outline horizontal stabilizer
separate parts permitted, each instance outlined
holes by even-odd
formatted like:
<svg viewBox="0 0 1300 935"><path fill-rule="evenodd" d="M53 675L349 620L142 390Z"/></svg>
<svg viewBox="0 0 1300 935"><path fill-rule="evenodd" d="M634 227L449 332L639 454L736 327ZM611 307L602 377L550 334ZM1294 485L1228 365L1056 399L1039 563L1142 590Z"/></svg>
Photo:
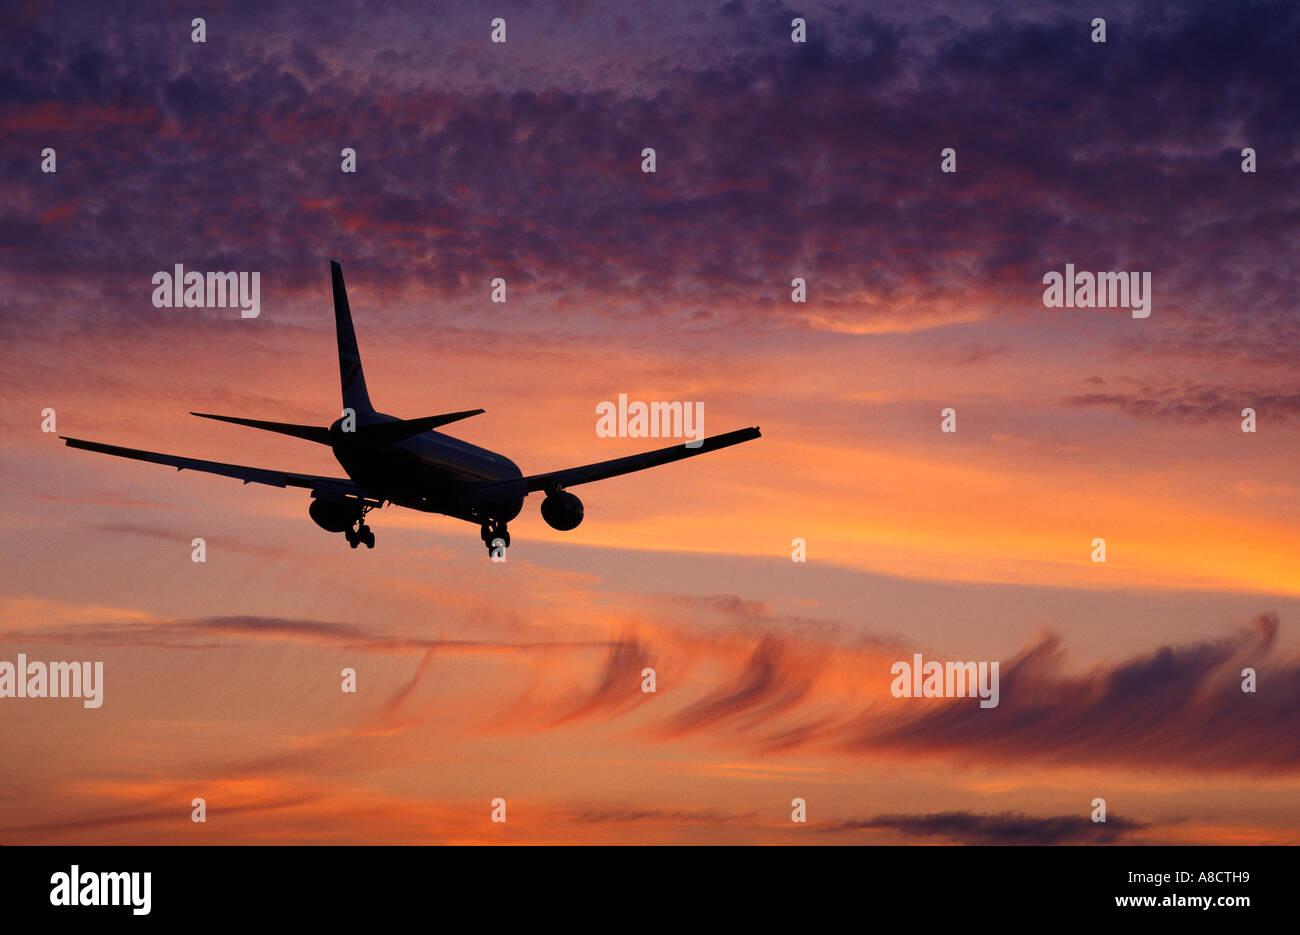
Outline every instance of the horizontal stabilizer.
<svg viewBox="0 0 1300 935"><path fill-rule="evenodd" d="M232 423L292 436L327 445L332 444L328 427L323 427L266 421L219 415L192 412L191 414L199 417Z"/></svg>
<svg viewBox="0 0 1300 935"><path fill-rule="evenodd" d="M356 431L357 438L376 445L391 445L410 437L438 427L483 413L484 409L475 409L406 420L402 420L359 426Z"/></svg>
<svg viewBox="0 0 1300 935"><path fill-rule="evenodd" d="M353 436L356 440L378 446L391 445L437 427L483 413L484 409L476 409L407 420L401 420L356 426ZM338 439L331 436L329 428L267 421L220 415L192 412L192 415L297 437L322 444L331 445Z"/></svg>

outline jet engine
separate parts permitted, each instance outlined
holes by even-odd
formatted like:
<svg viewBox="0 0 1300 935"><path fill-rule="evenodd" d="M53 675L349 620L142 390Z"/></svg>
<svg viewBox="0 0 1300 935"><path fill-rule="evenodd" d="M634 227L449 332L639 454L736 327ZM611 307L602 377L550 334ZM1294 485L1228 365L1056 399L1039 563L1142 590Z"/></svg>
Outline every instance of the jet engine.
<svg viewBox="0 0 1300 935"><path fill-rule="evenodd" d="M353 525L357 523L359 516L357 508L352 504L335 500L318 498L312 500L309 509L309 515L318 526L330 532L344 532L350 530Z"/></svg>
<svg viewBox="0 0 1300 935"><path fill-rule="evenodd" d="M576 528L583 521L584 511L582 500L570 493L561 491L547 496L541 504L541 514L548 525L557 530L566 531Z"/></svg>

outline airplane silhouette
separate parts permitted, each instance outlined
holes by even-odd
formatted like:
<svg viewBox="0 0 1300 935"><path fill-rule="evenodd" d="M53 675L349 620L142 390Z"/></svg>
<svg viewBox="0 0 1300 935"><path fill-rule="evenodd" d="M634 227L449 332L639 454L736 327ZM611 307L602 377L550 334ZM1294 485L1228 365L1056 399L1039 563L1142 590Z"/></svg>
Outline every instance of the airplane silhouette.
<svg viewBox="0 0 1300 935"><path fill-rule="evenodd" d="M374 410L368 395L341 267L331 260L333 295L344 415L326 428L195 412L190 414L283 434L329 446L348 477L338 478L278 471L175 456L61 436L70 447L220 475L278 487L298 487L312 490L309 514L315 523L329 532L343 532L350 546L374 548L375 538L364 518L370 511L390 503L420 511L446 515L480 525L481 537L490 554L511 544L507 524L518 515L529 492L545 492L540 514L552 528L565 531L578 527L585 513L581 500L565 488L643 470L761 437L757 426L704 439L688 448L687 444L528 477L508 458L433 430L438 427L485 412L478 409L404 420Z"/></svg>

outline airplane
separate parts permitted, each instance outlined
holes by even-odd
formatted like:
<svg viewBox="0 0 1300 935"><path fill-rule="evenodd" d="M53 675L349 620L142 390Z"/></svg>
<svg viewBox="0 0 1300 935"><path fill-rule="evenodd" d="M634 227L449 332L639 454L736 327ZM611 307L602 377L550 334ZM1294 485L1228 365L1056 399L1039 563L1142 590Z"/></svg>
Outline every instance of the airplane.
<svg viewBox="0 0 1300 935"><path fill-rule="evenodd" d="M481 537L492 558L503 557L511 542L507 524L521 513L524 499L532 492L545 492L540 509L544 521L558 531L575 529L585 517L582 501L567 488L638 471L720 449L762 437L758 427L737 430L686 444L547 473L524 476L518 466L506 457L434 430L484 412L483 408L404 420L375 410L368 395L341 266L330 261L344 415L327 427L276 422L195 412L191 415L278 433L329 446L347 476L342 478L279 471L189 458L61 436L69 447L230 477L271 486L310 489L309 517L319 526L330 533L343 533L351 548L374 548L376 538L364 519L370 511L390 504L479 524Z"/></svg>

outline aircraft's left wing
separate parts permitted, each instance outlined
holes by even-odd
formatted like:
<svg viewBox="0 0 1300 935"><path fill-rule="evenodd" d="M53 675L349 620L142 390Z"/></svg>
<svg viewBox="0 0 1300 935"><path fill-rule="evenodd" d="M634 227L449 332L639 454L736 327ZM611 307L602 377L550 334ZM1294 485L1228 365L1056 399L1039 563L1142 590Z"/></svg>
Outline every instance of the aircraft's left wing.
<svg viewBox="0 0 1300 935"><path fill-rule="evenodd" d="M522 478L518 480L494 483L471 489L459 495L461 502L471 505L487 502L507 496L520 496L533 491L550 491L605 479L665 464L723 448L761 437L759 429L754 427L734 431L707 438L694 447L687 444L678 445L630 456Z"/></svg>
<svg viewBox="0 0 1300 935"><path fill-rule="evenodd" d="M175 467L178 470L193 470L240 479L246 484L252 482L284 488L290 486L312 489L326 486L340 493L371 499L375 499L362 488L349 479L278 471L182 457L60 436L71 447Z"/></svg>

